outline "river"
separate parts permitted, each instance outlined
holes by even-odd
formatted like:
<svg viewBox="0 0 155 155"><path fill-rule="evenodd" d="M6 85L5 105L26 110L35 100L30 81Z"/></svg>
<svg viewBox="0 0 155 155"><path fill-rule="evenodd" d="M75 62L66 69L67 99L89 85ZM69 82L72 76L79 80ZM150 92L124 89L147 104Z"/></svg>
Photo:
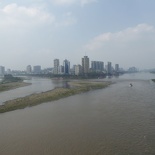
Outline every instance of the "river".
<svg viewBox="0 0 155 155"><path fill-rule="evenodd" d="M106 79L104 80L111 80L115 82L107 88L88 92L69 97L52 102L45 103L33 107L0 114L0 155L76 155L155 155L155 84L150 79L155 78L155 74L143 73L138 73L136 74L124 75L118 78ZM128 87L131 82L134 87Z"/></svg>
<svg viewBox="0 0 155 155"><path fill-rule="evenodd" d="M21 97L24 97L32 94L39 93L54 89L56 87L60 87L64 86L65 82L66 81L60 80L53 80L46 78L40 78L34 77L30 78L30 77L26 79L28 80L24 80L24 82L29 83L31 83L31 85L26 86L11 90L2 92L0 92L0 105L1 105L6 101L14 99Z"/></svg>

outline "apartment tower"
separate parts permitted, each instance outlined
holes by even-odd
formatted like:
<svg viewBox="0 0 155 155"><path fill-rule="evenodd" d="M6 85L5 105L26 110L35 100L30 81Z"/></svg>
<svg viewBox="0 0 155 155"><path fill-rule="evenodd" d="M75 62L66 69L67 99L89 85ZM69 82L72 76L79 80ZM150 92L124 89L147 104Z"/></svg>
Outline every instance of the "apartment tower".
<svg viewBox="0 0 155 155"><path fill-rule="evenodd" d="M64 74L70 74L70 62L69 61L65 59L63 62L64 70Z"/></svg>
<svg viewBox="0 0 155 155"><path fill-rule="evenodd" d="M58 74L59 72L59 59L54 59L54 74Z"/></svg>
<svg viewBox="0 0 155 155"><path fill-rule="evenodd" d="M88 56L84 56L82 59L82 70L83 74L85 74L89 73L89 60Z"/></svg>

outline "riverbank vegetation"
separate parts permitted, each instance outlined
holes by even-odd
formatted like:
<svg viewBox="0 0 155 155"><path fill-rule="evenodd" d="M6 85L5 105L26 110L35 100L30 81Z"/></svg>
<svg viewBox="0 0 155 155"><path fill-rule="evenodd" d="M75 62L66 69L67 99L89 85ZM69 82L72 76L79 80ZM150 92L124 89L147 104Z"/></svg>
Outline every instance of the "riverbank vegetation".
<svg viewBox="0 0 155 155"><path fill-rule="evenodd" d="M5 75L1 82L0 83L0 92L5 91L12 90L10 89L15 89L20 87L24 87L25 86L30 85L30 83L27 83L23 82L23 79L18 77L14 77L11 75Z"/></svg>
<svg viewBox="0 0 155 155"><path fill-rule="evenodd" d="M21 87L27 86L31 84L30 83L20 82L13 82L11 83L1 83L0 86L0 92L5 91L12 90L10 89L15 89Z"/></svg>
<svg viewBox="0 0 155 155"><path fill-rule="evenodd" d="M55 88L55 89L50 91L44 92L37 94L33 94L25 97L12 100L8 101L7 101L2 105L0 105L0 113L2 113L18 109L23 109L23 108L32 106L46 102L57 100L61 98L62 98L77 94L84 92L85 92L96 89L101 89L106 87L111 84L109 83L111 82L90 82L82 81L79 81L75 82L68 82L68 83L70 86L70 88Z"/></svg>
<svg viewBox="0 0 155 155"><path fill-rule="evenodd" d="M8 83L16 82L20 82L24 80L23 79L19 77L15 77L10 74L6 74L5 76L4 74L3 80L2 78L1 84Z"/></svg>

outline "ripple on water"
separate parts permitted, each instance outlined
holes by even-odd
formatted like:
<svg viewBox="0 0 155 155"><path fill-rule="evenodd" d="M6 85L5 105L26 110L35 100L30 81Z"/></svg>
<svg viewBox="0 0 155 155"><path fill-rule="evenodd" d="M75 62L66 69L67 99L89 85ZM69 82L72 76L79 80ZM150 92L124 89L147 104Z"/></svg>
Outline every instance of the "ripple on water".
<svg viewBox="0 0 155 155"><path fill-rule="evenodd" d="M0 154L5 155L11 154L12 155L23 155L32 154L42 155L44 154L49 155L53 154L62 155L71 155L75 154L84 155L115 155L147 155L145 154L154 155L155 153L155 92L154 83L151 83L147 80L136 80L132 80L134 86L131 89L128 85L129 81L124 80L112 85L105 89L93 91L70 97L56 101L42 104L31 108L27 108L23 110L18 110L0 115Z"/></svg>

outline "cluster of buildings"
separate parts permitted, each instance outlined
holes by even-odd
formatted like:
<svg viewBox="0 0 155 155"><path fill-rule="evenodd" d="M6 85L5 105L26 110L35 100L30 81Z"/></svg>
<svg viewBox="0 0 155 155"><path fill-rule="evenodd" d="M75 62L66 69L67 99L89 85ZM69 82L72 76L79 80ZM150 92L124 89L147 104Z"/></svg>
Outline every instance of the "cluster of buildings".
<svg viewBox="0 0 155 155"><path fill-rule="evenodd" d="M121 71L122 73L122 69L119 68L119 64L115 64L113 67L111 62L107 62L105 65L103 61L90 61L89 57L88 56L84 56L81 60L81 64L73 65L71 68L70 63L70 61L66 59L64 60L62 64L60 64L60 60L58 59L54 59L53 62L53 68L42 69L40 65L33 66L33 67L30 65L27 66L25 71L11 71L9 68L6 72L4 66L0 66L0 76L2 76L6 74L12 74L16 75L21 74L46 74L50 73L54 75L77 75L75 76L82 75L87 75L93 73L93 74L98 73L102 73L106 75L118 75ZM129 67L129 71L136 71L136 69L135 67L131 67L130 69Z"/></svg>
<svg viewBox="0 0 155 155"><path fill-rule="evenodd" d="M28 65L26 69L26 71L15 70L7 69L6 71L4 66L0 66L0 76L3 76L7 74L19 75L24 74L32 74L34 70L35 75L36 74L38 73L38 74L42 73L41 68L41 66L34 66L33 70L32 71L31 65Z"/></svg>
<svg viewBox="0 0 155 155"><path fill-rule="evenodd" d="M119 64L116 64L114 69L112 66L112 63L110 62L106 63L108 64L104 66L104 62L100 61L91 61L91 64L88 56L84 56L81 60L81 64L70 66L70 61L66 59L64 60L62 64L60 64L60 60L58 59L54 59L53 62L53 68L49 69L48 71L55 75L64 75L62 74L69 75L85 75L91 73L105 73L109 75L120 72L119 71ZM34 66L32 70L31 64L30 66L29 64L26 69L26 73L29 74L34 74L45 73L45 70L41 70L41 66Z"/></svg>

